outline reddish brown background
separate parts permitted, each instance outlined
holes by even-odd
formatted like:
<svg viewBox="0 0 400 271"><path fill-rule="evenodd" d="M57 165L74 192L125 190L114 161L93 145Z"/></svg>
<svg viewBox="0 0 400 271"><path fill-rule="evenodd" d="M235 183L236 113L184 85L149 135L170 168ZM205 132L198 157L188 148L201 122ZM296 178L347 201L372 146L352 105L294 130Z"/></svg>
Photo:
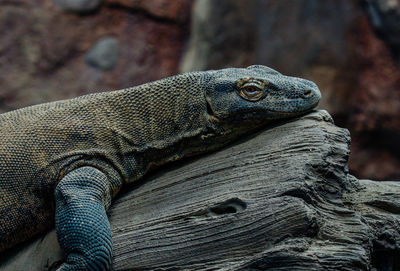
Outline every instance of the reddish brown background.
<svg viewBox="0 0 400 271"><path fill-rule="evenodd" d="M329 110L338 125L348 128L352 134L350 169L357 177L387 180L400 180L400 69L399 65L400 33L400 0L250 0L246 1L234 0L173 0L97 0L98 6L83 12L66 10L62 3L67 3L72 0L0 0L0 113L36 103L72 97L91 92L124 88L168 76L183 71L221 68L231 66L239 67L254 64L268 65L286 74L301 76L315 81L320 87L324 96L320 107ZM85 59L87 53L99 39L110 37L116 40L118 45L118 56L112 69L104 69L89 65ZM75 0L83 5L91 0Z"/></svg>

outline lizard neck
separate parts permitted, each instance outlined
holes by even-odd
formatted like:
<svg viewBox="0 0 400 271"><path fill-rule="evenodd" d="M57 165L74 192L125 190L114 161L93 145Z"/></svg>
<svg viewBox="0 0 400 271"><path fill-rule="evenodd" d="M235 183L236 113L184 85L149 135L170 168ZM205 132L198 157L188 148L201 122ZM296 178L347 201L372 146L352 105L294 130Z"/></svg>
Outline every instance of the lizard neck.
<svg viewBox="0 0 400 271"><path fill-rule="evenodd" d="M182 157L207 151L208 147L204 139L220 132L207 113L207 104L205 98L205 90L198 87L206 85L201 81L208 80L204 72L179 75L136 87L114 92L108 97L111 122L108 129L115 143L113 147L122 156L119 160L122 164L121 168L127 169L125 174L130 181L139 178L150 168L164 164Z"/></svg>

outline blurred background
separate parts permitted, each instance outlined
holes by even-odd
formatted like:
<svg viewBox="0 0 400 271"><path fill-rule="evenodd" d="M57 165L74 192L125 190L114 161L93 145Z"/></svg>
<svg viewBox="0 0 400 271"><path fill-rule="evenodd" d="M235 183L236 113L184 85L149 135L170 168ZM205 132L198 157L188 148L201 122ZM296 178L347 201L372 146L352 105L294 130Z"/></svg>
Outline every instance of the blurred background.
<svg viewBox="0 0 400 271"><path fill-rule="evenodd" d="M73 97L92 92L119 89L158 79L181 72L229 67L243 67L254 64L267 65L287 75L299 76L315 81L323 92L323 100L319 108L328 110L333 116L337 125L348 128L352 136L350 170L356 177L383 180L400 180L400 0L171 0L0 0L0 113L28 105Z"/></svg>

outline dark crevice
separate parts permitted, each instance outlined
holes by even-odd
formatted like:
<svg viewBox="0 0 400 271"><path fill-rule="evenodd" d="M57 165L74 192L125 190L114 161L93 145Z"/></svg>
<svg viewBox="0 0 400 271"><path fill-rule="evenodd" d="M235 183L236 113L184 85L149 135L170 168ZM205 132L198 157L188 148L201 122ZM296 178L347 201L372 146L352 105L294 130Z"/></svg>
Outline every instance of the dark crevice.
<svg viewBox="0 0 400 271"><path fill-rule="evenodd" d="M378 271L391 271L400 270L400 249L374 249L371 256L371 264L373 268Z"/></svg>
<svg viewBox="0 0 400 271"><path fill-rule="evenodd" d="M371 201L365 202L365 204L385 211L392 214L396 214L399 215L400 213L400 206L394 200L393 202L389 201L376 199Z"/></svg>
<svg viewBox="0 0 400 271"><path fill-rule="evenodd" d="M281 194L280 196L289 196L302 199L304 201L308 204L312 204L312 200L308 192L298 188L294 188L296 189L292 189Z"/></svg>
<svg viewBox="0 0 400 271"><path fill-rule="evenodd" d="M247 204L238 198L232 198L215 206L210 208L209 211L212 214L216 215L220 215L236 213L240 211L242 211L247 208Z"/></svg>
<svg viewBox="0 0 400 271"><path fill-rule="evenodd" d="M196 212L185 218L186 220L191 219L193 219L197 217L203 217L218 216L223 215L234 214L244 210L247 208L247 204L245 202L238 198L232 198L222 202L221 202L213 206Z"/></svg>

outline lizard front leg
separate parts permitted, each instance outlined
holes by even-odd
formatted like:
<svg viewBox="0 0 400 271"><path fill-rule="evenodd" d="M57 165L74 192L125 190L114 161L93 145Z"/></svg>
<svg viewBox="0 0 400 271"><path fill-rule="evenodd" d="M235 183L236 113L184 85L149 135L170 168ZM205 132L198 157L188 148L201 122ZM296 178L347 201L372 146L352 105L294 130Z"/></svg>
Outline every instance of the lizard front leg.
<svg viewBox="0 0 400 271"><path fill-rule="evenodd" d="M109 221L106 214L106 210L111 201L110 188L110 182L104 173L96 168L87 166L76 169L67 174L60 182L55 189L56 211L55 219L56 229L58 240L61 247L67 255L66 262L59 267L58 271L83 270L108 270L111 268L112 252L112 239Z"/></svg>

